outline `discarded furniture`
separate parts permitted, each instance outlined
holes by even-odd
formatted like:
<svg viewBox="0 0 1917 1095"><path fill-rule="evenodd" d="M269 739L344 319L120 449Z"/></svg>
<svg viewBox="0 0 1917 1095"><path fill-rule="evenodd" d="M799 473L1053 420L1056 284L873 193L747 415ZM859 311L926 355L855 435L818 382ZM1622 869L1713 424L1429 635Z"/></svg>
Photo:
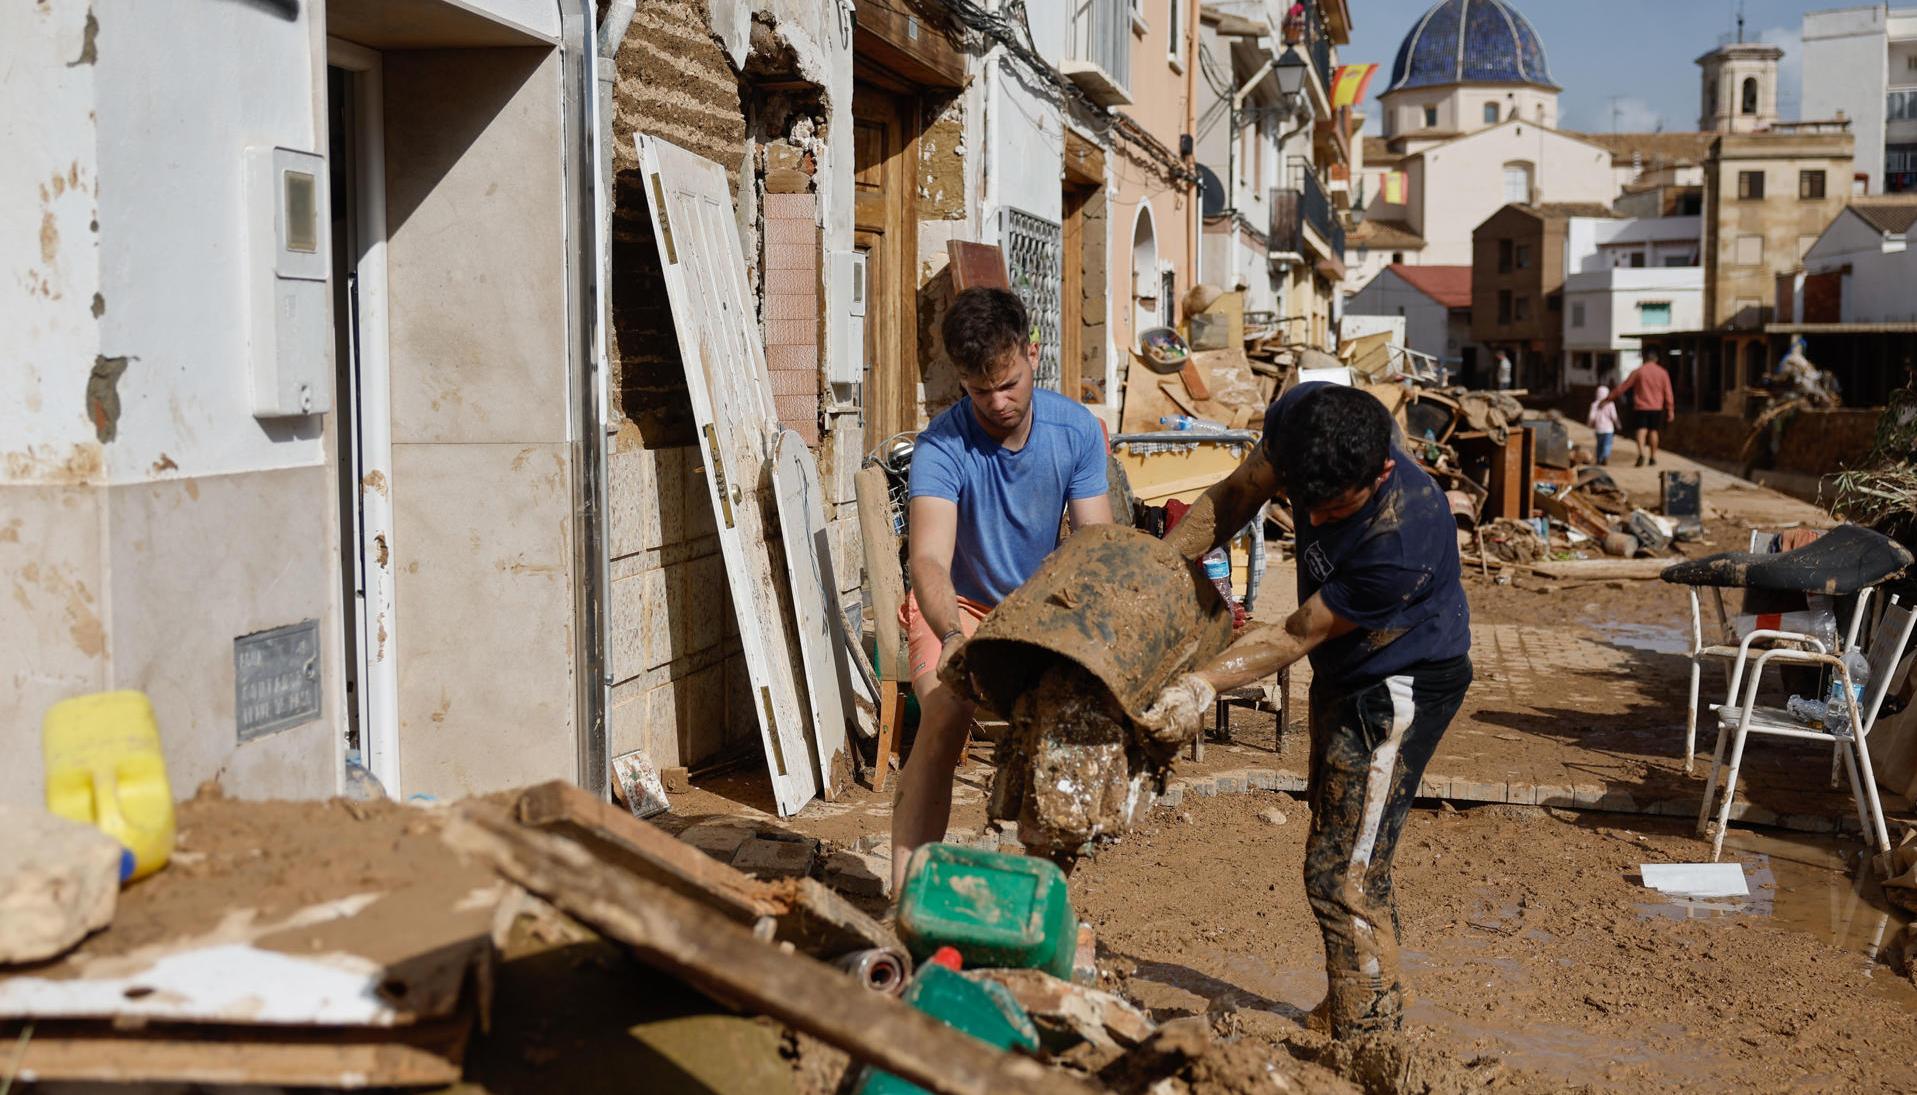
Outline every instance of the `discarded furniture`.
<svg viewBox="0 0 1917 1095"><path fill-rule="evenodd" d="M1890 852L1890 843L1865 741L1908 645L1917 614L1892 595L1870 641L1867 656L1871 675L1859 703L1846 705L1845 718L1835 726L1815 727L1794 717L1788 710L1755 705L1756 688L1766 665L1773 661L1824 666L1837 675L1847 694L1853 694L1849 669L1836 653L1819 650L1769 649L1760 653L1745 678L1742 704L1718 707L1719 733L1698 823L1699 834L1705 830L1722 771L1723 794L1713 839L1712 861L1719 859L1747 738L1752 733L1795 739L1833 742L1843 755L1863 835L1880 855ZM1726 738L1733 739L1727 768L1724 762Z"/></svg>
<svg viewBox="0 0 1917 1095"><path fill-rule="evenodd" d="M1913 561L1910 552L1883 535L1846 523L1805 547L1783 554L1721 553L1675 564L1662 570L1660 577L1668 583L1688 586L1691 613L1690 682L1686 721L1685 772L1693 771L1702 667L1706 659L1730 659L1726 706L1734 702L1754 640L1811 643L1829 655L1842 652L1828 650L1814 636L1775 628L1761 629L1739 640L1735 635L1723 599L1723 588L1741 588L1810 593L1846 598L1901 572ZM1715 616L1711 640L1706 642L1699 588L1711 589ZM1844 639L1846 647L1855 640L1865 605L1861 597Z"/></svg>

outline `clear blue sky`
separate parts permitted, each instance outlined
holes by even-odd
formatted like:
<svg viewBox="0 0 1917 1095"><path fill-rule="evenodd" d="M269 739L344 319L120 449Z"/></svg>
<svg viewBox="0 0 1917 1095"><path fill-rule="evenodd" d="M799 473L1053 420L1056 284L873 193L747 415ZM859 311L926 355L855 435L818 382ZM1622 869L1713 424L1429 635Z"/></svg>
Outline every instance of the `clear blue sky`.
<svg viewBox="0 0 1917 1095"><path fill-rule="evenodd" d="M1697 126L1700 72L1694 61L1734 32L1738 0L1512 0L1542 37L1553 79L1561 86L1560 125L1565 129L1600 132L1623 131L1695 130ZM1343 62L1376 62L1384 66L1371 85L1368 132L1378 132L1375 96L1388 85L1391 64L1402 39L1435 0L1349 0L1354 27L1353 41L1340 51ZM1784 48L1779 87L1779 111L1785 119L1796 119L1801 86L1798 66L1802 17L1806 11L1858 5L1864 0L1745 0L1746 41L1763 41Z"/></svg>

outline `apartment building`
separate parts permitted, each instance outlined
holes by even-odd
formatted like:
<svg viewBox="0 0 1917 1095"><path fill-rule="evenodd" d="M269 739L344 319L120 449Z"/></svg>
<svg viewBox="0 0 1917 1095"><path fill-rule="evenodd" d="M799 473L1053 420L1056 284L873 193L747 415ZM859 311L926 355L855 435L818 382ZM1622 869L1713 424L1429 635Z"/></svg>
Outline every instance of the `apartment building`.
<svg viewBox="0 0 1917 1095"><path fill-rule="evenodd" d="M1802 108L1804 118L1848 118L1856 141L1855 174L1867 195L1917 192L1917 7L1895 7L1879 3L1806 13L1803 19Z"/></svg>

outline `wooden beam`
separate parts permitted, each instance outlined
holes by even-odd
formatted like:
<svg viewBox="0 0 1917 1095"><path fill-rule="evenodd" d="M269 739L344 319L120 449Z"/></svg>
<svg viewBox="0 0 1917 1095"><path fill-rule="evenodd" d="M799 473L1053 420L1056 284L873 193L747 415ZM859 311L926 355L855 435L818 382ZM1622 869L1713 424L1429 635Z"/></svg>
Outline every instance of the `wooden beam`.
<svg viewBox="0 0 1917 1095"><path fill-rule="evenodd" d="M893 998L869 991L844 974L810 958L771 945L668 888L630 874L608 871L582 849L559 835L518 825L496 804L473 800L456 810L446 825L445 839L456 848L490 861L503 876L545 899L569 915L632 949L639 959L712 995L800 1030L939 1095L1076 1095L1097 1089L1028 1058L997 1051Z"/></svg>
<svg viewBox="0 0 1917 1095"><path fill-rule="evenodd" d="M872 947L901 948L896 934L814 879L802 879L795 883L760 881L571 784L557 780L526 790L516 802L514 814L521 823L568 838L605 866L676 892L736 924L749 927L765 916L776 921L775 936L808 953L830 957Z"/></svg>
<svg viewBox="0 0 1917 1095"><path fill-rule="evenodd" d="M6 1047L0 1077L38 1082L172 1083L293 1087L412 1087L457 1084L474 1017L470 1007L452 1017L393 1028L347 1028L249 1027L227 1024L159 1024L145 1030L114 1030L109 1023L39 1022L23 1041L19 1024L0 1024L0 1040Z"/></svg>

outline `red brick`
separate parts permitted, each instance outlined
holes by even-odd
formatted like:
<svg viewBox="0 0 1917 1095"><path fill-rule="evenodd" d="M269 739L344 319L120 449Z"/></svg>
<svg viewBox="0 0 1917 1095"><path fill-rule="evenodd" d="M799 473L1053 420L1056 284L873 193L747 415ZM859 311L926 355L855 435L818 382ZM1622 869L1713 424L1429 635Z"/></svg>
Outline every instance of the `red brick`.
<svg viewBox="0 0 1917 1095"><path fill-rule="evenodd" d="M777 383L776 375L783 372L800 373L810 377L817 373L817 356L815 347L803 345L769 345L766 350L767 369L775 375L775 387Z"/></svg>
<svg viewBox="0 0 1917 1095"><path fill-rule="evenodd" d="M804 397L816 400L819 393L818 374L814 368L800 369L782 369L769 371L771 387L776 401L796 397Z"/></svg>
<svg viewBox="0 0 1917 1095"><path fill-rule="evenodd" d="M772 282L768 277L764 312L767 321L791 320L816 320L820 313L816 294L778 291Z"/></svg>
<svg viewBox="0 0 1917 1095"><path fill-rule="evenodd" d="M811 223L815 217L816 199L812 194L767 194L763 203L767 219L780 218L803 218L807 223Z"/></svg>
<svg viewBox="0 0 1917 1095"><path fill-rule="evenodd" d="M766 345L788 345L815 346L817 339L817 319L815 315L803 320L771 320L766 323Z"/></svg>
<svg viewBox="0 0 1917 1095"><path fill-rule="evenodd" d="M815 277L819 264L818 251L812 240L802 244L767 242L765 249L765 267L768 273L774 271L803 270Z"/></svg>

